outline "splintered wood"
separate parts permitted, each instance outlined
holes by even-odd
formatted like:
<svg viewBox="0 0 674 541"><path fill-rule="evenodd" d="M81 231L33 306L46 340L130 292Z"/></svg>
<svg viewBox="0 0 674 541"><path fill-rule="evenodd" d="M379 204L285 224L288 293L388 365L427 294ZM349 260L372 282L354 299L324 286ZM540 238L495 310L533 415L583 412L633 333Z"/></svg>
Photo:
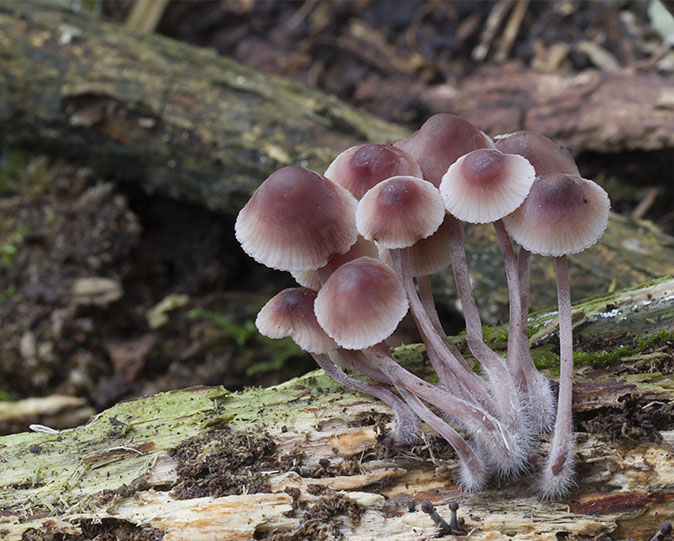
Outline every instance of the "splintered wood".
<svg viewBox="0 0 674 541"><path fill-rule="evenodd" d="M536 466L519 478L494 484L481 493L463 493L455 483L457 463L441 439L425 427L419 445L403 449L389 448L382 441L392 424L386 405L346 391L318 371L273 388L231 393L219 388L195 388L152 396L114 406L83 427L51 433L24 433L0 437L0 541L49 538L55 534L87 535L112 526L139 540L162 534L168 541L322 539L338 535L350 540L418 540L435 538L439 530L419 504L429 499L443 518L450 520L449 502L457 501L469 537L476 539L517 539L594 538L608 533L613 538L650 538L674 513L674 376L671 369L671 340L674 329L674 279L665 279L576 305L579 361L575 394L577 487L565 501L550 503L535 498ZM544 360L555 340L554 313L532 317L532 328L546 328L535 344L534 358ZM399 348L398 357L414 370L424 367L419 347ZM550 437L543 436L539 446L540 456L546 455ZM589 340L588 333L603 340L599 346ZM669 354L669 363L653 354ZM600 365L604 352L611 363ZM635 340L624 339L627 330Z"/></svg>

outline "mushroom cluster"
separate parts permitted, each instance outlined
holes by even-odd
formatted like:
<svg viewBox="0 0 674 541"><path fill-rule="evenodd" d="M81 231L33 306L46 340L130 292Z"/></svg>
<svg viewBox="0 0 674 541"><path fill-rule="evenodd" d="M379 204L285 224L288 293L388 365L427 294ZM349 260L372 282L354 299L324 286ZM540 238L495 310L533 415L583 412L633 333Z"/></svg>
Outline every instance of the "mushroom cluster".
<svg viewBox="0 0 674 541"><path fill-rule="evenodd" d="M571 154L544 136L527 130L499 138L496 143L466 120L449 114L437 114L407 138L391 145L368 144L355 146L339 154L323 174L290 165L275 172L258 188L236 219L236 236L246 253L267 267L290 272L300 286L277 293L260 311L255 323L262 334L274 338L289 336L335 380L349 388L372 395L390 406L395 416L394 441L411 444L418 436L418 418L442 435L455 448L460 464L460 484L467 490L481 490L491 478L512 478L533 467L539 434L554 430L548 457L539 475L538 492L544 499L562 498L573 484L573 436L571 410L573 371L571 311L566 255L578 252L595 243L607 226L610 204L606 192L592 181L581 178ZM472 293L463 240L462 222L493 224L502 251L509 292L509 334L506 357L492 350L483 340L481 319ZM530 253L555 256L559 308L560 388L556 401L547 378L537 370L530 353L527 336ZM443 331L433 300L429 276L451 265L465 319L468 348L483 370L477 374ZM430 384L396 363L386 342L408 311L413 317L439 382ZM516 256L511 238L520 246ZM367 377L360 380L350 372Z"/></svg>

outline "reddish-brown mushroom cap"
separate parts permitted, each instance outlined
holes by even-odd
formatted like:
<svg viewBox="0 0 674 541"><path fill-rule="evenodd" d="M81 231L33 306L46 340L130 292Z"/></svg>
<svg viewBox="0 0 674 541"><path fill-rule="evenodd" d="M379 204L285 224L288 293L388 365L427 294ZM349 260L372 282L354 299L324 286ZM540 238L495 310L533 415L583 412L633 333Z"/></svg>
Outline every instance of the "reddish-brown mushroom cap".
<svg viewBox="0 0 674 541"><path fill-rule="evenodd" d="M381 182L367 192L359 202L356 214L357 229L366 240L374 240L382 246L390 249L407 247L435 232L443 221L445 211L441 197L437 189L430 182L409 176L397 176Z"/></svg>
<svg viewBox="0 0 674 541"><path fill-rule="evenodd" d="M311 353L326 353L338 348L337 344L328 336L318 323L314 311L314 303L317 295L315 291L303 287L285 289L268 301L258 314L255 323L260 333L265 336L276 339L289 336L304 350Z"/></svg>
<svg viewBox="0 0 674 541"><path fill-rule="evenodd" d="M556 174L537 177L524 203L513 213L504 219L505 227L515 241L529 251L542 255L558 256L580 252L595 243L606 229L609 216L610 203L607 193L593 181L570 175Z"/></svg>
<svg viewBox="0 0 674 541"><path fill-rule="evenodd" d="M425 180L439 186L443 176L450 165L460 157L474 150L481 148L494 148L493 143L490 138L466 120L451 114L443 113L431 116L420 129L405 139L398 141L393 145L404 150L414 158L420 164Z"/></svg>
<svg viewBox="0 0 674 541"><path fill-rule="evenodd" d="M495 144L497 149L504 153L515 154L525 157L535 169L537 176L559 173L581 176L571 153L566 149L542 134L532 131L519 131L498 138Z"/></svg>
<svg viewBox="0 0 674 541"><path fill-rule="evenodd" d="M346 262L365 256L370 257L377 258L379 254L379 250L373 242L366 240L359 235L355 244L345 253L334 256L329 259L327 265L330 270L334 271ZM321 286L317 271L312 269L307 271L290 271L293 278L301 285L318 291Z"/></svg>
<svg viewBox="0 0 674 541"><path fill-rule="evenodd" d="M317 319L322 328L341 346L347 349L362 349L375 345L390 336L406 313L408 308L407 297L398 278L392 269L377 259L362 257L340 266L329 278L318 293L314 307Z"/></svg>
<svg viewBox="0 0 674 541"><path fill-rule="evenodd" d="M325 265L330 257L347 251L356 240L355 213L357 201L350 192L315 172L299 167L284 167L275 172L261 185L238 215L235 226L236 237L248 255L257 261L269 267L281 270L303 270L319 268Z"/></svg>
<svg viewBox="0 0 674 541"><path fill-rule="evenodd" d="M524 157L512 154L506 154L494 149L477 149L460 158L450 166L443 178L440 189L447 210L461 220L472 223L486 223L498 220L514 211L524 200L530 189L535 177L534 169Z"/></svg>
<svg viewBox="0 0 674 541"><path fill-rule="evenodd" d="M418 177L422 176L421 168L414 158L403 150L392 146L373 144L353 146L336 157L324 173L326 177L348 189L357 199L361 199L367 191L381 181L391 177L403 175Z"/></svg>

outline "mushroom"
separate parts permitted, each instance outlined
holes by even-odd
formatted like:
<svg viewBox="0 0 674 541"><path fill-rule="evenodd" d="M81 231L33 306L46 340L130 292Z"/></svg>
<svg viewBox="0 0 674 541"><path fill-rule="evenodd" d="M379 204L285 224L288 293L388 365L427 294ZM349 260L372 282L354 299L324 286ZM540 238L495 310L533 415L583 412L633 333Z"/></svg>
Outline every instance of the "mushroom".
<svg viewBox="0 0 674 541"><path fill-rule="evenodd" d="M502 358L484 343L480 316L471 289L463 242L460 220L472 223L484 223L493 222L504 258L510 298L510 319L516 327L510 334L508 351L510 364L519 364L521 334L518 326L521 321L519 283L514 253L501 219L513 211L524 201L534 180L534 169L525 158L493 149L478 149L463 156L450 166L443 177L440 189L447 210L458 219L450 220L450 251L457 290L465 316L468 345L478 361L484 366L501 413L514 429L520 431L523 438L530 437L531 428L524 425L524 420L521 414L522 405L512 373L506 366ZM521 385L526 381L523 372L519 370L517 383Z"/></svg>
<svg viewBox="0 0 674 541"><path fill-rule="evenodd" d="M474 150L481 148L493 148L494 144L489 137L479 130L468 121L457 116L446 113L441 113L432 116L424 122L420 129L401 141L393 145L409 153L419 164L423 173L423 178L438 187L443 176L450 165L460 157Z"/></svg>
<svg viewBox="0 0 674 541"><path fill-rule="evenodd" d="M519 368L525 372L526 384L522 390L529 396L525 403L528 417L534 431L550 431L554 422L555 403L549 380L536 369L528 345L528 315L530 280L530 252L520 245L517 259L521 307ZM537 176L560 173L580 176L578 168L570 152L542 134L532 131L519 131L497 138L496 148L502 152L520 155L527 159L533 167ZM515 323L511 318L509 329L509 339L516 331Z"/></svg>
<svg viewBox="0 0 674 541"><path fill-rule="evenodd" d="M275 269L297 271L323 268L331 256L346 252L356 241L355 213L357 201L348 190L317 173L300 167L289 166L274 172L256 191L237 217L235 225L235 235L245 252L258 262Z"/></svg>
<svg viewBox="0 0 674 541"><path fill-rule="evenodd" d="M393 265L401 280L410 304L411 311L427 349L432 364L444 385L455 390L466 398L472 396L480 400L480 404L487 406L491 401L477 376L467 370L454 356L441 339L421 303L413 284L409 250L416 242L433 234L443 222L445 212L439 192L430 182L407 176L397 176L381 182L368 191L359 202L356 214L356 221L359 232L365 239L376 241L379 245L389 250Z"/></svg>
<svg viewBox="0 0 674 541"><path fill-rule="evenodd" d="M339 154L327 168L324 176L348 189L359 201L368 190L381 181L395 176L406 175L418 177L422 176L421 168L414 158L402 149L393 146L374 144L367 144L352 147Z"/></svg>
<svg viewBox="0 0 674 541"><path fill-rule="evenodd" d="M316 296L316 292L307 288L302 287L285 289L273 297L265 304L256 317L255 325L261 334L270 338L277 339L290 336L296 344L309 353L323 354L337 349L338 346L334 340L327 335L316 319L314 312L314 303Z"/></svg>
<svg viewBox="0 0 674 541"><path fill-rule="evenodd" d="M318 293L314 308L318 323L340 346L346 349L359 350L377 344L391 335L408 310L408 302L399 279L389 267L377 259L366 257L360 257L341 266L331 274Z"/></svg>
<svg viewBox="0 0 674 541"><path fill-rule="evenodd" d="M270 338L291 337L301 348L310 353L317 363L330 377L350 389L369 394L381 400L392 408L396 421L395 441L402 444L410 443L416 440L418 429L416 418L413 412L398 396L381 386L361 381L349 376L333 364L331 355L338 347L334 340L328 336L318 323L314 311L314 305L317 293L310 289L301 287L285 289L268 301L258 314L255 324L261 334ZM348 361L356 363L357 368L363 370L363 366L347 356ZM368 373L367 366L364 371Z"/></svg>
<svg viewBox="0 0 674 541"><path fill-rule="evenodd" d="M514 459L519 460L516 443L505 431L498 420L474 403L461 399L446 390L418 378L396 363L381 342L391 334L407 310L407 298L396 274L385 264L373 258L362 257L340 266L327 280L317 295L314 307L317 321L330 337L345 349L362 350L368 358L371 366L383 373L397 388L412 410L433 426L437 423L417 397L428 401L457 419L469 430L488 457L505 456L505 460L498 460L498 465ZM475 489L483 486L488 474L487 468L471 446L448 426L443 428L443 433L462 458L462 467L465 471L466 488Z"/></svg>
<svg viewBox="0 0 674 541"><path fill-rule="evenodd" d="M543 498L550 499L565 495L573 482L573 460L571 455L573 448L572 408L573 356L572 326L567 254L577 253L594 244L606 229L609 217L610 201L605 191L592 181L577 176L564 174L538 176L523 204L513 213L504 219L505 227L516 242L531 252L555 257L559 315L560 361L560 387L551 449L539 486L539 492Z"/></svg>

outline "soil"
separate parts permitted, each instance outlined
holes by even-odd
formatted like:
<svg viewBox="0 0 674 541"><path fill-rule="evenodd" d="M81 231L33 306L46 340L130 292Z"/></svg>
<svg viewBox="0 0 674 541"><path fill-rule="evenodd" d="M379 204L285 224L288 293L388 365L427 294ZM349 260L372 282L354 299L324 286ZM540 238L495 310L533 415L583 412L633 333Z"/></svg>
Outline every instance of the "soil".
<svg viewBox="0 0 674 541"><path fill-rule="evenodd" d="M308 490L312 495L321 495L317 502L306 505L303 509L302 519L298 528L291 531L275 531L260 535L256 535L254 539L261 539L267 541L320 541L344 538L339 528L340 522L345 519L355 525L359 524L362 515L367 509L342 493L338 493L331 489L317 486ZM290 494L295 498L300 495L294 492ZM336 517L342 517L338 521ZM298 503L301 508L302 503Z"/></svg>
<svg viewBox="0 0 674 541"><path fill-rule="evenodd" d="M178 462L178 481L172 490L172 495L177 499L189 499L207 496L218 497L236 494L249 493L270 492L267 476L260 473L264 469L276 469L279 461L275 459L276 443L266 433L252 432L239 432L226 428L210 432L186 443L171 451L170 455Z"/></svg>
<svg viewBox="0 0 674 541"><path fill-rule="evenodd" d="M60 393L85 397L99 410L123 399L194 385L222 385L234 391L249 385L271 385L313 369L313 361L290 343L264 340L254 332L253 318L271 293L293 284L289 278L256 265L241 253L232 235L232 220L195 206L140 192L133 186L107 183L87 170L48 161L34 154L4 149L0 152L0 369L0 400ZM430 114L427 91L445 80L460 80L482 65L516 61L542 69L574 72L590 66L607 70L611 63L641 71L674 72L674 59L650 21L645 2L528 2L512 43L508 44L507 29L518 2L509 3L491 38L484 34L487 23L498 15L498 4L492 2L400 1L367 0L342 2L248 0L191 2L179 0L170 3L156 31L171 37L214 49L241 62L319 88L389 120L414 128ZM671 158L644 152L631 155L631 169L613 170L606 155L580 155L581 169L603 172L617 210L653 220L670 233L674 232L674 217L669 204ZM131 1L103 1L103 16L122 22L130 9ZM632 178L633 167L648 167L649 176L658 180L655 196ZM460 319L450 320L447 331L458 332ZM654 368L665 371L672 362L662 361ZM404 330L401 339L411 342L415 337Z"/></svg>
<svg viewBox="0 0 674 541"><path fill-rule="evenodd" d="M164 537L164 532L155 528L148 527L136 526L128 522L112 520L104 520L99 522L89 521L83 521L79 524L83 532L79 535L67 534L60 534L46 535L41 532L27 531L23 536L22 541L135 541L161 541Z"/></svg>

